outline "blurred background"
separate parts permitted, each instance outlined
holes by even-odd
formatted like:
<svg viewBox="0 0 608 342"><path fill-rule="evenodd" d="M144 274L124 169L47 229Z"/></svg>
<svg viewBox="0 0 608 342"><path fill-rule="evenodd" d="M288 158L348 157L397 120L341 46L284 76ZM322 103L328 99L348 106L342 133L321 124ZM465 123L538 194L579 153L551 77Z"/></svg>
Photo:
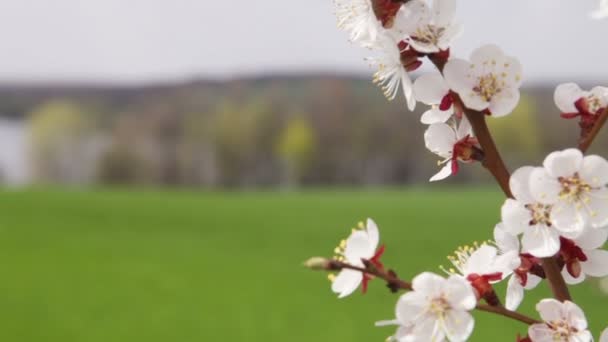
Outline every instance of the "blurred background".
<svg viewBox="0 0 608 342"><path fill-rule="evenodd" d="M375 283L369 296L335 301L324 275L304 271L299 264L311 255L331 256L334 247L358 221L370 216L377 220L388 246L386 261L406 277L437 267L456 246L490 238L503 198L479 165L461 168L462 174L438 185L426 182L437 170L437 158L423 148L422 104L411 114L401 98L389 103L371 82L372 71L363 59L370 52L352 46L336 27L330 0L312 0L302 3L274 0L244 3L191 0L0 0L0 181L5 186L0 215L0 341L207 341L220 339L254 341L363 341L382 340L393 331L372 327L375 320L392 318L395 298ZM587 18L596 1L514 0L459 1L458 20L466 26L452 53L465 58L479 44L493 42L521 60L525 71L522 101L512 115L489 123L510 167L539 163L547 152L575 145L578 135L577 122L560 119L552 98L555 85L572 80L586 87L608 84L607 22ZM589 313L596 334L607 323L600 320L608 300L602 292L602 279L575 289L576 298ZM507 341L526 327L479 314L475 342L500 337ZM592 150L607 157L608 134L601 134ZM548 293L544 288L523 306L531 314L535 300Z"/></svg>

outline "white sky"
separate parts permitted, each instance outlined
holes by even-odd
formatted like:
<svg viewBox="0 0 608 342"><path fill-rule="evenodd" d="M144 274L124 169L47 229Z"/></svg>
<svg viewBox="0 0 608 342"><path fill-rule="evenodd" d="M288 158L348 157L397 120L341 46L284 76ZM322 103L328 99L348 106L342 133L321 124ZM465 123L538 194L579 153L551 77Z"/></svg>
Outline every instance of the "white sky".
<svg viewBox="0 0 608 342"><path fill-rule="evenodd" d="M225 78L248 74L263 74L268 72L325 71L345 71L368 72L368 67L362 59L367 52L349 44L344 33L336 29L330 0L264 0L242 1L218 0L0 0L0 83L15 81L31 82L64 80L73 81L142 82L211 76ZM592 21L587 15L596 5L597 0L459 0L458 20L465 24L465 34L456 43L454 54L467 57L471 50L482 43L493 42L521 60L528 80L559 79L569 78L595 81L608 80L608 20Z"/></svg>

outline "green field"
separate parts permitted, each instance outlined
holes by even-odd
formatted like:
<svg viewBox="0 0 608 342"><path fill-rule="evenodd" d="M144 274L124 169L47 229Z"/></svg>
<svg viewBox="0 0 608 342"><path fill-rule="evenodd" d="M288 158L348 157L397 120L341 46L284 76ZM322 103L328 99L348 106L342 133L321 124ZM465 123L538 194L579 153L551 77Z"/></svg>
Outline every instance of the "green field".
<svg viewBox="0 0 608 342"><path fill-rule="evenodd" d="M373 321L392 318L397 296L387 292L379 281L371 282L370 293L339 300L331 293L326 275L305 270L300 264L310 255L331 255L333 249L356 222L369 216L376 220L387 248L384 261L406 279L423 270L438 271L438 265L446 262L445 256L459 245L490 238L502 199L499 193L482 190L465 192L453 189L442 191L339 191L216 193L141 191L5 191L1 202L0 221L0 341L14 342L27 341L64 342L167 341L382 341L393 332L391 328L374 328ZM523 325L483 313L476 313L477 325L472 341L514 341L514 331L526 329ZM608 299L594 283L573 289L574 296L594 320L591 324L595 335L606 325ZM535 299L548 293L543 285L542 290L527 298L523 310L532 313Z"/></svg>

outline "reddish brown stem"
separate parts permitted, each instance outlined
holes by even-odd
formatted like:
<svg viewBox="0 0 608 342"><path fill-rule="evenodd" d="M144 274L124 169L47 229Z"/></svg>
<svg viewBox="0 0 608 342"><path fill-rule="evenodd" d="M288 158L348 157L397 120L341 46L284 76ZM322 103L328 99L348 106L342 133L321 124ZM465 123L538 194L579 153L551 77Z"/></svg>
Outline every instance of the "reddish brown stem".
<svg viewBox="0 0 608 342"><path fill-rule="evenodd" d="M411 291L412 289L412 283L404 281L387 271L375 268L366 268L355 266L340 261L332 260L331 259L329 268L332 270L351 269L375 276L384 280L389 284L397 285L401 289ZM541 322L534 319L514 311L510 311L502 306L493 306L482 304L478 304L476 308L478 310L492 313L516 320L529 325Z"/></svg>
<svg viewBox="0 0 608 342"><path fill-rule="evenodd" d="M597 136L608 119L608 107L600 115L594 125L592 129L580 142L578 148L585 154Z"/></svg>

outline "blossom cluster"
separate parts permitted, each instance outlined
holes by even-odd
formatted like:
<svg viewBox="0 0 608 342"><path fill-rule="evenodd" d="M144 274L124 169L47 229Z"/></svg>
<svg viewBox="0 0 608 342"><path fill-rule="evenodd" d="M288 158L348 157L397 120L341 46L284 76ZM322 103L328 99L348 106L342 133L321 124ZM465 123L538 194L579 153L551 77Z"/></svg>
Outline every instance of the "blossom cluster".
<svg viewBox="0 0 608 342"><path fill-rule="evenodd" d="M306 263L311 268L338 271L330 276L332 290L341 298L351 295L360 287L364 293L370 280L381 277L393 292L407 290L397 301L394 320L377 322L377 326L396 325L398 330L389 340L402 342L417 341L467 341L476 325L470 311L480 309L517 319L529 325L527 336L517 341L593 341L585 315L579 306L567 298L544 299L536 305L540 320L522 316L516 312L527 291L546 281L555 286L556 277L569 285L579 284L588 277L608 277L608 252L602 248L608 239L608 161L599 155L585 155L586 148L608 117L608 88L599 86L587 91L572 82L556 87L554 101L563 119L579 119L580 147L550 153L539 166L523 166L505 178L493 173L508 197L500 209L500 220L493 229L493 239L458 248L448 259L451 265L440 268L444 275L422 272L409 283L400 280L394 271L387 269L381 261L385 248L381 245L378 227L372 219L362 223L336 248L334 259L314 258ZM351 41L377 53L367 61L379 68L373 78L389 99L394 99L401 90L411 111L419 101L428 107L419 120L427 127L424 136L426 148L441 158L439 170L429 181L439 181L457 173L462 163L482 162L491 172L502 166L486 165L489 158L500 159L491 139L487 135L484 119L506 116L513 112L519 102L523 68L516 58L505 54L497 45L483 45L473 51L468 60L451 57L450 47L463 30L455 21L456 0L351 0L334 0L339 27L348 32ZM426 62L434 65L437 71L423 74L412 80L412 73ZM507 286L504 301L494 288L494 284L505 281ZM601 8L592 15L599 18L608 12L608 2L601 0ZM604 332L599 341L608 342L608 332Z"/></svg>

